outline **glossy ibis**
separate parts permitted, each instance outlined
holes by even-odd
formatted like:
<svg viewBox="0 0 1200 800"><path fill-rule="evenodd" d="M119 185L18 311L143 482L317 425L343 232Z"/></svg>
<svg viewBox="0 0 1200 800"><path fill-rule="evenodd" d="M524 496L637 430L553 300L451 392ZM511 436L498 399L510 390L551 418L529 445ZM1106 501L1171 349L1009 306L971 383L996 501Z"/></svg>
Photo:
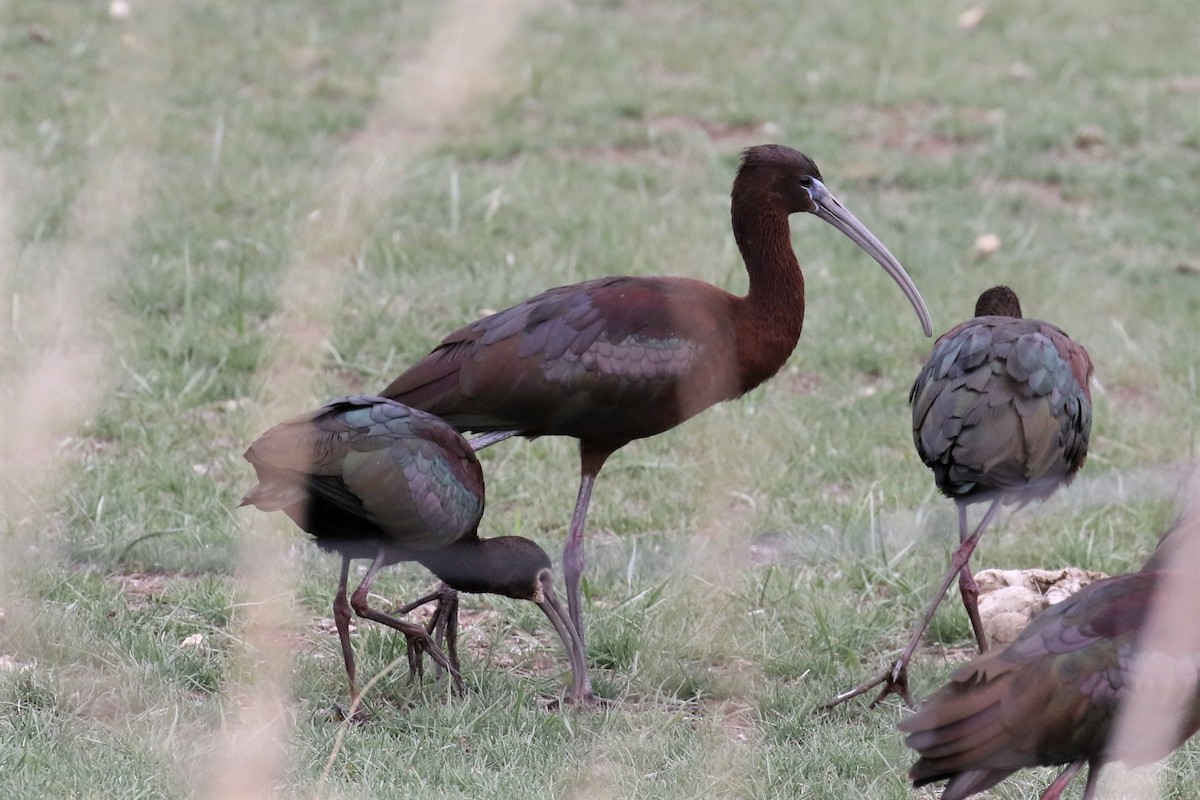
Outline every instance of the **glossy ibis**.
<svg viewBox="0 0 1200 800"><path fill-rule="evenodd" d="M936 609L957 573L961 594L981 653L988 647L977 607L978 590L969 567L969 559L982 533L1005 503L1025 504L1046 497L1071 480L1086 458L1092 415L1089 385L1093 367L1087 352L1058 327L1043 321L1023 318L1017 295L1006 286L995 286L979 295L974 318L956 326L939 338L910 392L914 442L921 459L933 472L937 487L957 504L960 544L938 591L923 612L922 618L901 656L876 677L830 700L825 709L883 685L872 706L894 691L913 705L907 685L907 666ZM969 533L967 506L982 502L989 504L979 524Z"/></svg>
<svg viewBox="0 0 1200 800"><path fill-rule="evenodd" d="M1160 561L1161 548L1142 571L1098 581L1038 615L1011 645L986 653L958 669L948 682L898 726L919 757L909 774L915 786L948 779L941 800L960 800L987 789L1023 767L1068 765L1041 797L1056 800L1083 765L1089 769L1083 800L1094 797L1100 769L1108 762L1120 761L1134 766L1163 758L1200 729L1200 630L1194 613L1200 602L1199 516L1173 532L1187 538L1185 557Z"/></svg>
<svg viewBox="0 0 1200 800"><path fill-rule="evenodd" d="M798 342L805 313L804 281L791 242L789 215L808 211L835 227L870 254L896 282L917 312L926 335L932 331L928 312L915 286L889 250L826 189L816 164L806 155L778 144L747 148L733 181L731 211L733 234L749 275L749 293L742 298L700 281L679 277L608 277L551 289L449 334L437 348L387 386L380 394L439 415L460 430L483 432L476 447L512 436L564 435L580 440L581 482L562 559L570 611L577 630L583 635L580 582L585 560L581 542L594 479L610 455L631 441L667 431L718 402L737 398L777 373Z"/></svg>
<svg viewBox="0 0 1200 800"><path fill-rule="evenodd" d="M410 669L419 674L424 651L450 673L460 691L462 686L456 657L447 658L424 628L369 607L369 590L380 568L403 561L421 562L453 590L493 593L534 602L542 609L561 638L572 668L571 701L585 698L586 667L582 643L554 591L551 561L538 544L520 537L479 538L477 532L484 506L484 486L481 468L469 444L458 432L435 416L381 397L351 396L334 400L314 411L296 416L270 429L252 444L244 456L254 467L259 481L241 501L265 511L282 510L322 548L343 557L333 609L353 703L358 694L349 630L350 612L398 629L407 639ZM371 565L348 603L346 594L350 560L357 558L371 559ZM448 640L453 649L455 619L451 619Z"/></svg>

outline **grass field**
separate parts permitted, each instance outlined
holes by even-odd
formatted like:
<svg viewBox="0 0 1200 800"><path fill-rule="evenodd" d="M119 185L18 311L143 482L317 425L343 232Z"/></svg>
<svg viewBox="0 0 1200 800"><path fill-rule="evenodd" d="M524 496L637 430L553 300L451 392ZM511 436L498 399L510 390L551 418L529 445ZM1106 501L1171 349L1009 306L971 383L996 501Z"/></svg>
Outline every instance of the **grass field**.
<svg viewBox="0 0 1200 800"><path fill-rule="evenodd" d="M588 524L588 654L604 710L550 712L543 703L563 686L565 659L536 608L489 597L465 597L467 697L450 697L445 680L408 686L402 668L383 676L367 696L370 722L343 729L333 712L347 692L329 614L338 566L282 521L234 507L253 479L242 450L272 423L342 393L377 390L460 324L557 284L616 273L688 275L741 293L746 278L728 226L728 189L742 147L777 140L813 155L831 189L897 254L923 292L939 332L967 316L980 289L1004 281L1020 292L1027 314L1055 321L1091 351L1098 379L1090 460L1075 485L1045 504L1007 517L982 540L976 567L1076 566L1113 573L1139 566L1176 511L1181 477L1197 457L1200 294L1200 21L1187 2L1134 10L1112 0L989 3L977 24L961 24L970 3L590 0L415 2L148 2L117 4L13 0L0 4L0 388L8 424L0 450L0 797L611 798L907 798L910 755L893 729L904 708L853 703L821 718L811 708L874 671L897 651L950 554L956 519L911 448L906 392L930 346L897 289L863 253L811 217L793 219L794 242L808 281L808 313L800 346L780 375L746 397L615 455L599 480ZM578 480L573 441L508 442L481 453L489 492L482 535L524 534L559 556ZM953 598L939 615L912 673L918 697L938 685L971 632ZM1200 782L1200 745L1192 743L1161 770L1162 797L1191 798ZM364 624L354 637L367 676L404 654L395 636ZM392 569L376 584L381 604L417 596L432 580L412 566ZM1031 797L1050 779L1050 770L1021 773L989 796ZM982 234L999 237L994 254L973 249ZM1144 770L1126 788L1146 791Z"/></svg>

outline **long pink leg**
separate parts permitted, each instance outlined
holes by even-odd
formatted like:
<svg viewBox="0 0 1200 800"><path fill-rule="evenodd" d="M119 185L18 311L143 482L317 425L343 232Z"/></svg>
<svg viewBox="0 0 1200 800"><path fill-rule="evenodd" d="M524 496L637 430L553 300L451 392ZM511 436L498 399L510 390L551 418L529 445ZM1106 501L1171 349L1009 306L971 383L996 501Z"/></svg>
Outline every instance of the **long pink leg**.
<svg viewBox="0 0 1200 800"><path fill-rule="evenodd" d="M567 593L569 614L582 644L585 636L583 623L581 578L586 562L583 546L583 537L587 513L596 476L612 451L607 449L597 449L580 442L581 464L581 478L578 496L562 558L564 578ZM590 674L585 677L585 696L592 696Z"/></svg>
<svg viewBox="0 0 1200 800"><path fill-rule="evenodd" d="M989 645L978 608L978 600L979 590L968 562L964 564L959 576L959 585L961 598L975 635L980 654L986 652ZM959 502L958 508L960 544L968 539L967 530L967 505Z"/></svg>
<svg viewBox="0 0 1200 800"><path fill-rule="evenodd" d="M850 690L839 694L821 706L819 710L829 710L844 702L882 685L881 693L869 704L872 708L889 695L899 693L909 707L915 706L907 684L907 667L936 611L953 581L967 564L983 532L1000 509L1000 499L992 502L974 532L961 543L952 556L950 567L944 577L938 591L924 609L920 622L899 658L879 674Z"/></svg>
<svg viewBox="0 0 1200 800"><path fill-rule="evenodd" d="M565 543L562 557L564 578L567 591L569 612L572 622L578 631L582 623L582 605L581 576L586 565L586 558L583 548L583 531L595 477L591 474L584 474L581 479L580 487L568 537Z"/></svg>
<svg viewBox="0 0 1200 800"><path fill-rule="evenodd" d="M1041 795L1040 800L1059 800L1062 793L1072 781L1079 771L1086 764L1085 760L1077 760L1068 765ZM1094 795L1095 787L1094 783L1099 771L1089 767L1089 773L1082 800L1089 800Z"/></svg>

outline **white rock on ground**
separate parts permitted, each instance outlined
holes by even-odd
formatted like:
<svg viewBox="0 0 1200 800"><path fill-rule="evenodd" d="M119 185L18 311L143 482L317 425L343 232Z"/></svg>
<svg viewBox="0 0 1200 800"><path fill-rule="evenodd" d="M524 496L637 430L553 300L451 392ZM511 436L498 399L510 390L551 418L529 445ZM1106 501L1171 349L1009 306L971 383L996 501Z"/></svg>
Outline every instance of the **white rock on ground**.
<svg viewBox="0 0 1200 800"><path fill-rule="evenodd" d="M1064 600L1088 584L1106 577L1104 573L1087 571L1072 567L1055 570L1038 569L1016 570L988 569L974 575L979 586L979 610L989 642L994 645L1003 645L1012 642L1034 616L1048 606Z"/></svg>

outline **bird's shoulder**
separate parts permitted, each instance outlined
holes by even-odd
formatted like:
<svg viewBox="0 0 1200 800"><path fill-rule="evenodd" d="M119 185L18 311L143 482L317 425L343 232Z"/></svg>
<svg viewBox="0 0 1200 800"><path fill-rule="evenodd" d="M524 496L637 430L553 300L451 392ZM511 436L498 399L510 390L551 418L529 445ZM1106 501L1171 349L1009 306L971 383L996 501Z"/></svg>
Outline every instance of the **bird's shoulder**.
<svg viewBox="0 0 1200 800"><path fill-rule="evenodd" d="M250 446L256 460L278 466L307 463L319 469L332 464L349 453L404 448L442 449L451 457L472 457L469 445L454 429L435 416L384 397L365 395L351 395L332 400L314 410L295 415L274 426Z"/></svg>
<svg viewBox="0 0 1200 800"><path fill-rule="evenodd" d="M969 376L978 375L1020 386L1028 396L1043 396L1056 390L1087 394L1093 365L1085 349L1069 337L1061 328L1041 320L1006 317L984 316L965 321L945 333L936 341L929 358L914 384L914 396L932 382L966 380Z"/></svg>
<svg viewBox="0 0 1200 800"><path fill-rule="evenodd" d="M615 344L635 339L674 342L687 338L696 329L712 323L730 303L734 296L701 281L678 277L613 276L549 289L509 308L484 317L448 335L440 344L440 348L453 348L472 345L488 347L519 337L519 355L526 358L536 353L555 359L568 351L578 354L599 340Z"/></svg>
<svg viewBox="0 0 1200 800"><path fill-rule="evenodd" d="M728 365L737 343L734 296L703 282L685 278L616 276L550 289L518 304L478 320L447 336L433 351L394 380L381 394L439 413L461 429L496 430L512 427L579 430L579 407L563 400L565 394L592 408L654 407L673 401L670 396L679 381L696 377L698 364ZM694 385L688 392L695 397L736 396L736 391ZM736 383L714 366L700 377L712 384Z"/></svg>

